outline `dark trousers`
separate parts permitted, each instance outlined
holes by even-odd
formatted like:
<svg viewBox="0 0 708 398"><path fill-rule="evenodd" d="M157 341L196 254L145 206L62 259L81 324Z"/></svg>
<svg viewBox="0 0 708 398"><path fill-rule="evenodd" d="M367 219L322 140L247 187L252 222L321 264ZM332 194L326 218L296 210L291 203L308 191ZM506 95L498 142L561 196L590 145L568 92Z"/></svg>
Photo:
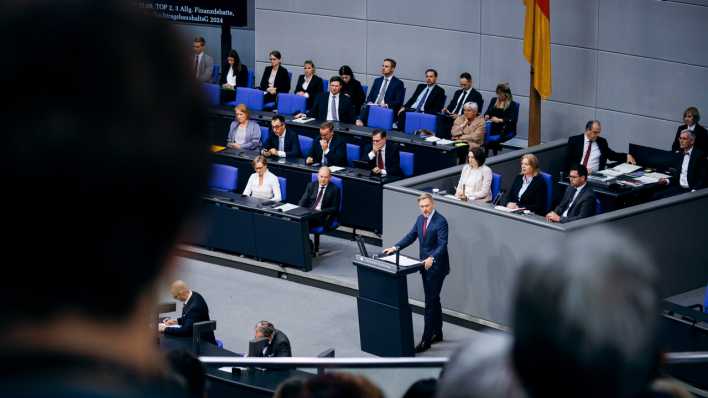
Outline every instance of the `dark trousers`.
<svg viewBox="0 0 708 398"><path fill-rule="evenodd" d="M684 188L677 184L675 185L671 185L660 191L656 192L653 198L655 200L661 199L681 194L692 191L690 188Z"/></svg>
<svg viewBox="0 0 708 398"><path fill-rule="evenodd" d="M442 308L440 298L440 294L443 284L446 275L434 272L423 270L421 273L425 296L424 329L422 340L429 343L434 335L442 336Z"/></svg>

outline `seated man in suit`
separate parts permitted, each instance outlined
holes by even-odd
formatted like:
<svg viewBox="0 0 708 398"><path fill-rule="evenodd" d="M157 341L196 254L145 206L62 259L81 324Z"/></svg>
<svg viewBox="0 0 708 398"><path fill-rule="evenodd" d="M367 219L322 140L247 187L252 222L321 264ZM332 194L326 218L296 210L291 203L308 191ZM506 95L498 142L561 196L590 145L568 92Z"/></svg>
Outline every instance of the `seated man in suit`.
<svg viewBox="0 0 708 398"><path fill-rule="evenodd" d="M170 291L175 300L183 301L184 305L182 311L182 316L177 319L169 319L158 325L158 330L166 335L181 336L187 337L192 336L194 323L206 321L210 321L208 307L203 297L195 291L190 290L186 283L180 280L176 280L172 285ZM213 344L216 344L214 333L211 331L202 333L202 340L207 341Z"/></svg>
<svg viewBox="0 0 708 398"><path fill-rule="evenodd" d="M281 331L276 329L272 323L264 320L257 323L255 329L255 339L268 339L268 343L262 352L256 357L292 357L292 352L290 343L288 337Z"/></svg>
<svg viewBox="0 0 708 398"><path fill-rule="evenodd" d="M587 121L584 134L569 137L568 141L566 157L566 170L569 170L570 165L578 163L586 167L589 173L605 169L607 160L636 164L635 160L631 154L618 153L610 149L606 140L600 136L602 127L599 121L595 120Z"/></svg>
<svg viewBox="0 0 708 398"><path fill-rule="evenodd" d="M310 165L315 164L320 164L324 166L338 166L347 167L346 156L346 143L334 135L334 124L328 121L321 124L320 129L320 142L313 144L311 150L306 159L306 164Z"/></svg>
<svg viewBox="0 0 708 398"><path fill-rule="evenodd" d="M264 149L262 150L262 154L267 157L273 156L281 158L296 158L301 156L301 152L297 133L287 130L284 117L281 115L272 116L271 125L272 134L269 134L268 138L264 144Z"/></svg>
<svg viewBox="0 0 708 398"><path fill-rule="evenodd" d="M310 220L310 227L324 226L329 228L332 220L339 214L340 193L338 187L330 182L331 178L331 172L328 167L322 166L318 172L318 180L310 183L306 189L298 204L299 206L321 211L320 218L314 218Z"/></svg>
<svg viewBox="0 0 708 398"><path fill-rule="evenodd" d="M669 180L664 179L659 182L663 185L669 186L655 195L655 199L663 198L703 188L706 186L707 165L705 153L695 146L696 136L693 131L687 129L679 134L679 148L678 153L683 155L679 164L675 165L675 171Z"/></svg>
<svg viewBox="0 0 708 398"><path fill-rule="evenodd" d="M294 118L302 118L306 116L314 118L321 121L336 121L350 124L354 123L354 110L351 100L347 95L339 95L343 84L342 79L338 76L332 76L329 81L329 95L318 95L311 110L306 113L298 113Z"/></svg>
<svg viewBox="0 0 708 398"><path fill-rule="evenodd" d="M441 111L444 106L445 94L444 90L436 84L438 75L436 69L427 69L425 73L425 84L419 84L416 88L414 94L410 97L408 101L397 113L399 130L403 131L405 127L405 112L422 112L435 115Z"/></svg>
<svg viewBox="0 0 708 398"><path fill-rule="evenodd" d="M368 162L369 166L373 174L384 176L403 176L400 166L400 154L397 145L393 144L387 145L387 135L385 131L380 129L375 129L372 133L372 145L367 148L369 150L364 152L366 154L364 160Z"/></svg>
<svg viewBox="0 0 708 398"><path fill-rule="evenodd" d="M565 193L559 205L552 211L546 215L546 219L551 222L556 222L564 223L595 215L596 207L596 199L593 190L587 183L587 169L579 163L571 166L568 177L570 184Z"/></svg>
<svg viewBox="0 0 708 398"><path fill-rule="evenodd" d="M477 110L483 110L484 101L481 95L477 90L473 88L473 81L470 73L464 71L460 76L460 89L455 92L448 106L442 110L442 113L455 117L463 114L463 106L468 102L473 102L477 104Z"/></svg>
<svg viewBox="0 0 708 398"><path fill-rule="evenodd" d="M403 82L399 79L393 76L396 66L396 61L387 57L382 64L382 76L374 80L373 85L367 97L366 104L362 107L360 116L355 123L359 126L363 126L367 120L368 116L368 105L376 105L387 108L391 108L396 114L404 102L405 88Z"/></svg>

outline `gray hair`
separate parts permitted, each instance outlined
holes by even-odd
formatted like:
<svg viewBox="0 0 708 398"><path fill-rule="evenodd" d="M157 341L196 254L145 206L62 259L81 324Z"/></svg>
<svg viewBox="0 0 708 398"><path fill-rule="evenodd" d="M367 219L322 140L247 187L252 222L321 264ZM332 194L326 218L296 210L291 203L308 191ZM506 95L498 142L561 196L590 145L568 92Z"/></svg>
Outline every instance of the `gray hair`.
<svg viewBox="0 0 708 398"><path fill-rule="evenodd" d="M440 398L495 398L499 397L514 398L521 398L526 397L514 372L510 354L513 341L509 335L498 333L484 333L476 336L463 345L457 352L453 354L443 371L439 382L436 396Z"/></svg>
<svg viewBox="0 0 708 398"><path fill-rule="evenodd" d="M531 396L546 396L561 391L572 397L630 397L647 386L659 362L658 330L659 295L653 263L644 248L627 237L607 228L590 228L569 239L560 247L547 250L544 255L527 260L518 276L514 297L512 320L515 338L513 350L514 363L525 388Z"/></svg>
<svg viewBox="0 0 708 398"><path fill-rule="evenodd" d="M683 130L679 135L679 136L682 134L687 133L691 139L695 141L696 135L694 131L687 129Z"/></svg>
<svg viewBox="0 0 708 398"><path fill-rule="evenodd" d="M470 101L471 102L467 102L463 105L463 109L473 109L478 112L480 111L476 102Z"/></svg>

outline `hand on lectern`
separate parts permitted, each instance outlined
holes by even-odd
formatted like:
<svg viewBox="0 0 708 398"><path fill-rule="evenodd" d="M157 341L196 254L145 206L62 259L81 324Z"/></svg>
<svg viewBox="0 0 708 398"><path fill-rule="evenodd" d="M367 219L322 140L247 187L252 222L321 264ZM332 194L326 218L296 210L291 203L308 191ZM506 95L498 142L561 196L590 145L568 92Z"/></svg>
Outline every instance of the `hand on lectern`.
<svg viewBox="0 0 708 398"><path fill-rule="evenodd" d="M427 270L431 268L433 263L433 257L427 257L423 262L425 269Z"/></svg>
<svg viewBox="0 0 708 398"><path fill-rule="evenodd" d="M396 248L395 247L391 247L383 250L384 254L389 255L396 252Z"/></svg>

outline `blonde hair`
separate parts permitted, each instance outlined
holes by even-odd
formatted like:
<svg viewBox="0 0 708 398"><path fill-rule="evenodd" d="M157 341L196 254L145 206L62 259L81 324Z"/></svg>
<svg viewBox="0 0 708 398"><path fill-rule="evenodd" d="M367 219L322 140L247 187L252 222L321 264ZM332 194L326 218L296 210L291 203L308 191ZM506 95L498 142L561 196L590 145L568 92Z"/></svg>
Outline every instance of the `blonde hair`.
<svg viewBox="0 0 708 398"><path fill-rule="evenodd" d="M532 167L534 175L538 174L539 170L539 162L537 157L533 154L526 154L521 157L522 162L525 158L526 159L531 167Z"/></svg>
<svg viewBox="0 0 708 398"><path fill-rule="evenodd" d="M423 193L418 196L417 201L418 203L423 200L427 199L431 199L429 200L433 201L433 196L429 193L425 192L427 193Z"/></svg>
<svg viewBox="0 0 708 398"><path fill-rule="evenodd" d="M246 105L242 103L240 104L238 104L234 109L235 113L237 111L239 111L245 114L247 119L250 118L250 113Z"/></svg>

